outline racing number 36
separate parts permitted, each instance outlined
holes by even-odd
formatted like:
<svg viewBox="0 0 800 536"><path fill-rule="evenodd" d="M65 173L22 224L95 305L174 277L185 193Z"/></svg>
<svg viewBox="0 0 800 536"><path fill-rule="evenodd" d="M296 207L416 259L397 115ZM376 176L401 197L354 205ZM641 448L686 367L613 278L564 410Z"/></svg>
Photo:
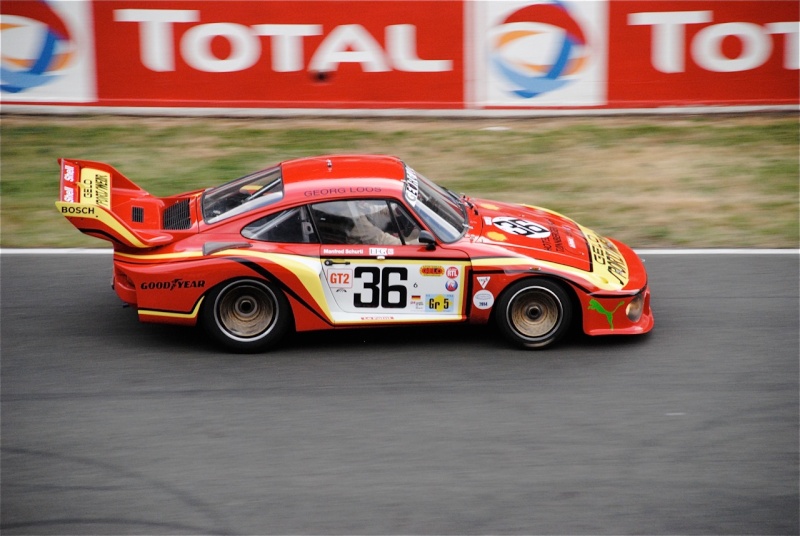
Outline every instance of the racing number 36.
<svg viewBox="0 0 800 536"><path fill-rule="evenodd" d="M354 275L355 279L363 279L364 291L354 294L354 306L366 308L405 308L407 304L407 290L404 284L392 284L392 275L400 276L394 281L408 281L408 269L403 267L361 267L355 268Z"/></svg>

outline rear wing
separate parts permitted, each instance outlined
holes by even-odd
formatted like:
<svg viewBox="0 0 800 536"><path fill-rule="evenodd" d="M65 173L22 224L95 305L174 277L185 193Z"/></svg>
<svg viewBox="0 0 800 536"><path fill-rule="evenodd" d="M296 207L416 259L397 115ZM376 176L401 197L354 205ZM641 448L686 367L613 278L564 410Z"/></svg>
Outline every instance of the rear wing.
<svg viewBox="0 0 800 536"><path fill-rule="evenodd" d="M78 229L83 233L130 248L150 248L164 245L174 241L174 236L162 230L162 215L165 204L164 200L153 196L132 182L111 166L103 163L83 160L59 159L61 168L59 200L55 204L59 212ZM185 211L188 223L188 198Z"/></svg>

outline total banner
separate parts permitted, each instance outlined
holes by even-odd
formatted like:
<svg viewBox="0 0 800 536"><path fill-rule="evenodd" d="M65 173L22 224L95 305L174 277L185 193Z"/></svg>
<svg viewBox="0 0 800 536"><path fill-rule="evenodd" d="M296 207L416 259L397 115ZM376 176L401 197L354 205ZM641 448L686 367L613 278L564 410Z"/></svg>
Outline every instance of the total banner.
<svg viewBox="0 0 800 536"><path fill-rule="evenodd" d="M800 4L795 0L407 0L6 0L0 4L1 100L6 110L25 105L115 108L189 108L273 110L288 109L312 110L329 109L480 110L615 109L697 106L796 106L800 101Z"/></svg>

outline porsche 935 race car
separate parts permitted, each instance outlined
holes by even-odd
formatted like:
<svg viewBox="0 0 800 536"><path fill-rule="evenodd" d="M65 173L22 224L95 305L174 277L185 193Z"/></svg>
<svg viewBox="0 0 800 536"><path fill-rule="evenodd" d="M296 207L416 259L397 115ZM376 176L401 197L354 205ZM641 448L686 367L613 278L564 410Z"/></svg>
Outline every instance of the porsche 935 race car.
<svg viewBox="0 0 800 536"><path fill-rule="evenodd" d="M113 243L113 289L124 302L136 308L140 321L201 326L231 351L249 352L271 349L288 330L305 331L357 327L459 322L479 324L494 322L511 342L523 348L544 348L562 339L574 322L588 335L629 335L650 332L654 323L645 267L632 249L545 208L470 198L437 185L395 157L371 155L333 155L289 160L215 187L160 198L149 194L107 163L61 158L60 195L55 207L81 232Z"/></svg>

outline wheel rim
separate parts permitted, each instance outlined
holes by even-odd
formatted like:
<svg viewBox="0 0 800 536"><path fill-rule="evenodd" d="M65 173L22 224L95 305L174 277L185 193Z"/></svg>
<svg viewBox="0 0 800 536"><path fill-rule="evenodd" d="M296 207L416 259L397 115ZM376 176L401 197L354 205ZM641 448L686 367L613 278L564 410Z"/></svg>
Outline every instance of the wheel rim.
<svg viewBox="0 0 800 536"><path fill-rule="evenodd" d="M277 317L277 305L275 296L269 289L257 284L249 283L247 284L238 284L221 292L215 308L215 319L218 325L233 338L251 340L267 333L274 324Z"/></svg>
<svg viewBox="0 0 800 536"><path fill-rule="evenodd" d="M537 287L520 290L511 300L507 312L510 325L523 337L530 340L539 340L545 338L557 330L562 320L562 304L558 297L552 292L547 289Z"/></svg>

